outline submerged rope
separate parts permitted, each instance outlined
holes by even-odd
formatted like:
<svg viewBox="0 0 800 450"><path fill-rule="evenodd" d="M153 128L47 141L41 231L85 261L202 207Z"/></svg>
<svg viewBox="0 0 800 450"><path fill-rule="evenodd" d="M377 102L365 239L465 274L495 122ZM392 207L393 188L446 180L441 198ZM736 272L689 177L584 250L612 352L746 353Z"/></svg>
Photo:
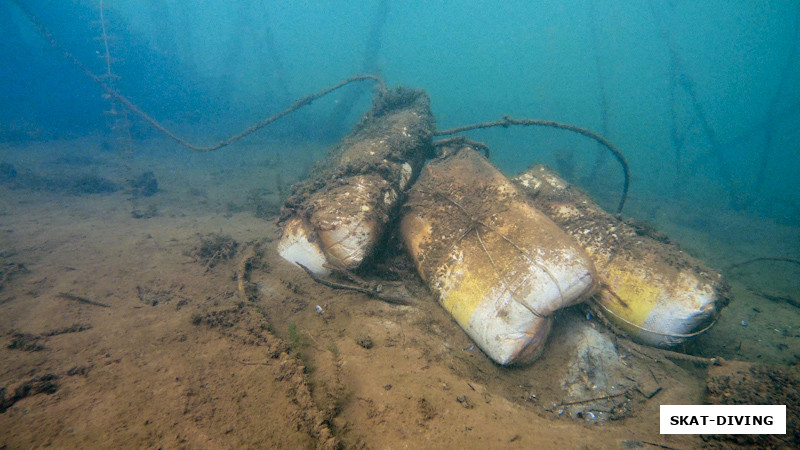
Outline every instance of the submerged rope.
<svg viewBox="0 0 800 450"><path fill-rule="evenodd" d="M554 121L538 119L519 119L508 116L504 116L502 119L491 122L484 122L437 131L434 135L439 136L450 135L467 131L495 127L501 127L506 128L511 125L532 126L537 126L548 127L567 130L583 135L592 139L604 146L613 154L622 167L624 179L621 197L616 211L617 215L621 213L626 200L629 187L630 173L628 163L622 154L616 147L603 137L589 130L573 125Z"/></svg>
<svg viewBox="0 0 800 450"><path fill-rule="evenodd" d="M106 83L101 77L96 75L70 52L60 44L36 17L23 3L14 0L14 2L36 28L39 33L48 40L53 47L61 52L65 58L70 61L97 84L101 86L108 95L118 101L139 117L170 138L183 146L195 151L202 152L214 151L229 145L299 109L310 104L315 100L354 82L368 80L374 80L378 85L378 90L386 90L385 82L379 76L370 74L356 74L330 87L297 100L289 107L249 127L237 134L210 146L195 145L180 137L162 125L155 119L143 111L117 90Z"/></svg>
<svg viewBox="0 0 800 450"><path fill-rule="evenodd" d="M800 265L800 259L788 257L758 257L750 259L738 263L732 264L725 269L729 271L741 266L742 266L757 262L766 261L785 262Z"/></svg>
<svg viewBox="0 0 800 450"><path fill-rule="evenodd" d="M27 8L22 2L12 0L36 28L39 33L49 41L51 45L59 51L85 74L102 87L106 93L163 134L185 147L198 152L211 152L227 146L301 108L310 104L315 100L354 82L371 80L377 83L379 91L386 91L386 85L381 77L371 74L356 74L330 87L296 100L291 106L249 127L237 134L209 146L195 145L182 138L162 125L155 119L142 110L117 90L106 83L101 77L96 75L60 44ZM445 136L476 129L500 126L506 128L510 125L539 126L557 128L579 133L592 139L609 149L621 165L624 173L624 181L621 198L617 210L617 214L621 213L627 197L630 176L628 164L621 152L602 136L581 127L553 121L536 119L516 119L506 115L500 120L493 122L485 122L448 129L435 132L434 136ZM462 137L453 137L439 141L434 144L443 145L457 142L473 144L484 151L488 158L489 148L485 144L468 140Z"/></svg>

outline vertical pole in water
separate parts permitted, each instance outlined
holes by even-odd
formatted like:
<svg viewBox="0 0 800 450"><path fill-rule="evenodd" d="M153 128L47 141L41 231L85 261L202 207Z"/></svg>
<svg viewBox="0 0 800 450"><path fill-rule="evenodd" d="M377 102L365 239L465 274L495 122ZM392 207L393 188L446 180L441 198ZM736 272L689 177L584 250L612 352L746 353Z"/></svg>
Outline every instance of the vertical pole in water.
<svg viewBox="0 0 800 450"><path fill-rule="evenodd" d="M104 113L111 117L113 121L110 127L119 149L129 151L132 138L130 131L130 123L127 116L127 111L118 105L119 104L106 93L102 97L110 102L110 109ZM103 0L99 0L99 24L101 28L101 35L98 39L102 41L103 47L103 51L99 56L104 60L105 66L105 73L100 78L105 80L108 85L115 88L115 82L120 77L112 72L112 63L117 60L112 58L110 53L109 42L104 15L104 9Z"/></svg>
<svg viewBox="0 0 800 450"><path fill-rule="evenodd" d="M673 193L678 194L679 190L683 184L681 179L682 175L683 149L683 138L678 129L678 117L679 112L677 106L676 92L678 87L677 78L674 74L677 70L674 66L674 61L670 57L669 80L669 92L671 112L670 131L671 144L674 150L675 168L673 187Z"/></svg>
<svg viewBox="0 0 800 450"><path fill-rule="evenodd" d="M378 60L379 55L382 44L382 32L388 17L389 11L389 0L383 0L378 3L375 17L366 40L366 46L362 63L361 72L379 75L380 71ZM352 110L355 104L364 92L359 88L351 88L343 97L333 110L324 132L329 135L335 135L339 134L348 115Z"/></svg>
<svg viewBox="0 0 800 450"><path fill-rule="evenodd" d="M602 68L599 43L599 33L597 26L596 11L594 7L594 0L589 0L589 21L591 36L591 43L595 58L595 63L601 112L601 136L608 136L608 105L604 75ZM595 180L601 167L606 162L607 154L603 146L598 144L599 151L590 176L590 180Z"/></svg>
<svg viewBox="0 0 800 450"><path fill-rule="evenodd" d="M697 96L694 83L685 69L673 42L660 16L651 2L650 7L656 26L657 33L665 40L669 53L670 61L670 71L671 83L681 87L689 98L692 111L700 129L709 144L712 155L717 159L717 167L719 175L725 188L729 195L730 206L735 210L741 210L744 206L741 202L739 190L734 180L730 166L721 143L711 125Z"/></svg>
<svg viewBox="0 0 800 450"><path fill-rule="evenodd" d="M764 146L761 152L760 164L758 170L754 187L754 191L757 195L761 193L766 177L766 171L768 164L769 158L773 145L773 136L776 124L779 123L778 117L778 107L782 98L792 82L790 75L793 63L797 58L797 42L800 38L800 7L797 8L794 24L793 37L790 42L792 42L790 51L788 57L781 73L780 81L768 109L764 123L764 131L765 137Z"/></svg>

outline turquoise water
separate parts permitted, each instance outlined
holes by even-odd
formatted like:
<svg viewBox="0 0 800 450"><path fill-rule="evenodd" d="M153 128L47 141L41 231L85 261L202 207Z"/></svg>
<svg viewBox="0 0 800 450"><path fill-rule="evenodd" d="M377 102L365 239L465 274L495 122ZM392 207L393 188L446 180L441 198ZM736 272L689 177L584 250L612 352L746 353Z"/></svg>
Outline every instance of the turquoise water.
<svg viewBox="0 0 800 450"><path fill-rule="evenodd" d="M93 135L121 136L134 142L161 137L160 132L103 95L103 90L63 54L64 50L161 123L193 143L212 144L292 104L294 100L360 72L378 73L390 84L423 88L429 93L439 129L511 116L557 120L595 131L614 143L629 161L632 175L630 196L623 214L656 223L718 269L754 257L799 258L800 192L797 182L800 154L800 61L796 48L800 38L800 5L795 1L545 1L411 1L231 1L123 0L102 2L103 22L99 1L48 2L33 0L0 3L0 99L0 143L50 141ZM498 128L468 134L492 147L492 162L511 175L536 162L549 163L612 211L617 203L623 180L617 162L593 141L560 129ZM331 145L347 133L370 104L370 84L362 83L334 93L245 139L246 145L286 137L319 145ZM796 270L790 267L776 276L790 296L797 296ZM763 227L746 222L758 220L781 229L779 242ZM61 47L55 48L33 21L48 31ZM107 61L102 28L110 45ZM121 141L109 140L111 151ZM235 155L235 146L221 151Z"/></svg>
<svg viewBox="0 0 800 450"><path fill-rule="evenodd" d="M632 197L675 199L746 211L791 224L800 222L800 200L796 182L800 133L795 125L800 113L800 70L796 50L799 5L793 1L756 2L526 1L490 2L478 1L395 2L389 1L206 1L202 2L122 0L103 3L115 87L156 118L196 141L216 141L290 104L292 100L362 71L380 73L390 85L399 84L427 89L440 128L497 119L506 114L563 121L596 131L615 143L629 159L633 175ZM4 106L0 115L0 140L46 139L109 132L102 90L47 42L13 0L0 5L0 53L6 63L0 69L0 89ZM471 134L494 148L494 163L511 174L538 160L558 166L611 207L621 176L615 165L595 144L560 130L502 129ZM106 73L97 0L65 2L24 1L27 10L71 53L97 75ZM261 132L262 139L272 134L296 134L312 140L336 140L368 105L368 88L363 85L324 100ZM132 121L133 138L153 137L157 132L138 119ZM337 102L348 101L362 91L355 106L336 109Z"/></svg>
<svg viewBox="0 0 800 450"><path fill-rule="evenodd" d="M146 394L133 398L164 411L176 398L195 397L194 386L212 387L208 399L241 385L228 383L238 372L222 366L218 378L188 377L186 392L152 403L151 387L169 379L162 391L179 392L160 359L163 339L155 332L143 351L119 337L107 346L102 326L130 326L153 312L135 302L144 301L139 284L180 290L187 284L198 300L191 307L217 307L221 288L227 296L234 279L229 272L190 278L189 254L200 232L234 233L244 249L257 240L275 246L278 230L272 223L291 184L304 178L370 107L372 82L353 83L214 153L195 153L171 141L138 114L107 96L98 81L104 82L173 133L197 145L213 144L357 73L379 74L388 83L427 90L439 130L508 116L553 120L602 134L626 156L631 172L630 190L622 216L652 225L731 282L731 301L713 328L676 350L697 356L792 366L800 364L800 1L0 0L0 299L4 346L15 330L38 332L85 310L56 308L59 290L115 303L113 312L135 305L129 314L81 316L95 318L95 347L84 348L83 340L40 354L4 359L1 391L70 358L120 363L119 352L130 371L98 391L113 394L95 402L94 415L84 417L83 407L62 414L23 404L3 422L24 424L43 443L60 433L62 442L86 437L63 424L108 415L115 404L129 434L108 426L116 440L139 434L129 445L143 445L153 418L113 396L151 375ZM252 273L264 277L258 288L272 297L254 305L269 305L276 336L291 330L294 319L316 344L316 374L305 374L318 394L338 375L340 343L353 391L384 399L388 421L406 414L407 405L429 417L425 399L410 394L450 399L447 411L472 408L460 388L476 402L484 437L507 403L478 400L477 380L539 416L563 360L555 351L529 369L493 367L435 304L439 319L424 317L427 310L374 314L378 309L358 298L338 303L340 294L291 273L272 251ZM613 213L620 199L623 177L617 160L585 136L554 128L512 127L470 131L465 136L491 147L491 161L510 176L540 161L552 167ZM618 442L656 444L654 422L644 415L635 421L585 429L581 424L562 435L571 444L611 431ZM357 331L387 330L383 360L352 344ZM360 411L343 411L340 417L365 428L335 427L345 440L359 440L360 429L373 433L378 440L385 429L373 422L358 423ZM531 447L542 430L538 421L529 430L498 427L508 444ZM428 418L416 424L425 438L446 436L442 443L473 429L459 422L456 435L429 427ZM707 373L705 368L684 363L699 397ZM206 423L227 423L218 433L223 440L232 429L210 401ZM198 422L182 404L159 430L174 430L173 419ZM255 402L238 414L258 420L270 410ZM152 327L177 323L179 304ZM393 381L369 387L359 372ZM667 388L647 406L677 398ZM87 397L78 387L61 397L70 401ZM574 320L593 317L582 310L567 312ZM137 355L149 353L149 373ZM270 428L257 423L250 438ZM183 348L193 361L191 336ZM383 375L396 369L403 375L397 380Z"/></svg>

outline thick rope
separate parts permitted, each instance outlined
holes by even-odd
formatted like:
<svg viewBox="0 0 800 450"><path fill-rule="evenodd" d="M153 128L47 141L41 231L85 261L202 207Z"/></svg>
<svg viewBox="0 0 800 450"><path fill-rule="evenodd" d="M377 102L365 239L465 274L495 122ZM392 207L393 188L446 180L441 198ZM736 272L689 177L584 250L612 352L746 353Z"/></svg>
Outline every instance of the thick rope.
<svg viewBox="0 0 800 450"><path fill-rule="evenodd" d="M509 116L505 116L501 119L493 122L484 122L437 131L434 135L439 136L450 135L472 130L494 127L502 127L506 128L511 125L536 126L549 127L571 131L593 139L608 149L618 161L622 167L624 178L623 186L620 200L616 212L617 214L621 213L626 200L629 187L630 173L628 164L622 153L603 137L589 130L569 124L554 121L538 119L517 119Z"/></svg>
<svg viewBox="0 0 800 450"><path fill-rule="evenodd" d="M139 108L117 90L105 83L101 77L96 75L59 43L27 8L22 2L13 1L37 29L40 34L48 40L53 47L62 52L63 56L70 61L95 82L102 87L105 92L153 127L181 145L192 150L200 152L211 152L227 146L301 108L310 104L315 100L354 82L368 80L376 81L379 91L386 91L386 84L379 76L371 74L360 74L354 75L330 87L297 100L289 107L249 127L235 135L209 146L200 146L191 143L172 132ZM618 215L622 210L627 196L630 175L627 162L622 154L609 142L601 136L593 132L573 125L552 121L533 119L516 119L506 115L503 119L493 122L486 122L438 131L433 134L439 136L450 135L465 131L499 126L506 127L510 125L541 126L563 129L578 133L593 139L610 150L623 167L624 181L622 195L617 210ZM488 147L484 144L461 138L460 142L472 144L484 150L488 157ZM439 145L449 144L457 139L451 138L438 141Z"/></svg>
<svg viewBox="0 0 800 450"><path fill-rule="evenodd" d="M69 60L96 83L101 86L106 93L156 129L183 146L195 151L202 152L214 151L229 145L297 110L310 104L315 100L354 82L366 80L372 80L376 82L379 90L386 90L384 81L376 75L368 74L360 74L354 75L330 87L297 100L290 107L267 118L251 126L239 133L210 146L201 146L193 144L180 137L162 125L155 119L143 111L118 91L104 82L102 78L96 75L60 44L27 8L22 2L13 1L36 28L39 33L49 41L51 45L62 53L65 58Z"/></svg>
<svg viewBox="0 0 800 450"><path fill-rule="evenodd" d="M784 262L800 265L800 260L795 258L787 257L757 257L737 263L730 265L725 269L729 271L742 266L757 262L767 261Z"/></svg>

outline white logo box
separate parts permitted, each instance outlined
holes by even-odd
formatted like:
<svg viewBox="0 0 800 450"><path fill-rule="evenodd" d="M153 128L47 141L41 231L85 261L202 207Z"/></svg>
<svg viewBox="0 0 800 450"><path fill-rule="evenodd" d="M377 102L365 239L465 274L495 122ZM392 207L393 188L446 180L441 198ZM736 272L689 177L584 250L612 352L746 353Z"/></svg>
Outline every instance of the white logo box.
<svg viewBox="0 0 800 450"><path fill-rule="evenodd" d="M786 405L660 405L660 434L786 434Z"/></svg>

